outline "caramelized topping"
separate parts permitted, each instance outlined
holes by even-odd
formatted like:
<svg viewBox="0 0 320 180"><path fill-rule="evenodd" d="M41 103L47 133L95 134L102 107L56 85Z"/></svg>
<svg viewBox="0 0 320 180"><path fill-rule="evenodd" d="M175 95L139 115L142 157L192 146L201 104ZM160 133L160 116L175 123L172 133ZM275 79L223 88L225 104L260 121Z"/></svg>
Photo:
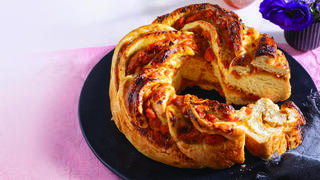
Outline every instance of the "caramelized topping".
<svg viewBox="0 0 320 180"><path fill-rule="evenodd" d="M223 38L227 40L226 42L227 47L236 51L240 50L241 43L242 41L241 32L244 27L244 26L241 22L240 18L233 12L231 12L214 5L213 6L208 4L205 8L210 7L210 9L198 11L196 13L179 18L173 25L174 28L179 30L180 29L186 24L194 21L201 20L205 20L215 25L218 30L218 32Z"/></svg>
<svg viewBox="0 0 320 180"><path fill-rule="evenodd" d="M141 71L141 67L142 67L148 63L153 59L152 58L170 42L169 38L166 39L159 42L153 43L143 50L137 52L130 60L127 67L126 74L129 75L133 74L135 72L139 73Z"/></svg>
<svg viewBox="0 0 320 180"><path fill-rule="evenodd" d="M144 108L145 109L144 113L147 119L148 123L148 127L144 130L146 136L151 136L154 141L159 145L167 148L173 145L175 143L174 142L169 132L169 128L167 122L166 124L162 124L161 120L157 117L155 112L154 111L151 106L150 99L150 98L145 99Z"/></svg>
<svg viewBox="0 0 320 180"><path fill-rule="evenodd" d="M185 126L180 128L178 131L178 138L186 143L191 144L198 144L203 143L211 145L223 143L227 139L222 136L216 134L212 135L205 133L201 133L197 130L191 125L187 126Z"/></svg>
<svg viewBox="0 0 320 180"><path fill-rule="evenodd" d="M154 113L153 109L149 108L147 108L145 112L146 115L149 120L155 119L156 118L155 111ZM160 124L157 124L158 127Z"/></svg>
<svg viewBox="0 0 320 180"><path fill-rule="evenodd" d="M204 56L206 60L212 62L210 61L215 61L216 63L217 59L211 48L208 47L205 52Z"/></svg>
<svg viewBox="0 0 320 180"><path fill-rule="evenodd" d="M256 56L259 56L266 55L270 56L274 58L276 57L276 53L277 47L275 42L272 37L271 37L266 34L262 34L262 38L261 36L258 47L256 52Z"/></svg>

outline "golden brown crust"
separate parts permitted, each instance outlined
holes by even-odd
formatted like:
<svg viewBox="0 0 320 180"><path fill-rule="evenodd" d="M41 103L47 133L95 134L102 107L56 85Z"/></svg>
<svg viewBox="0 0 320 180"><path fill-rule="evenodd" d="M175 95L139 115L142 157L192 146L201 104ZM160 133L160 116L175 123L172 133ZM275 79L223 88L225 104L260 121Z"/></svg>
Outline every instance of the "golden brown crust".
<svg viewBox="0 0 320 180"><path fill-rule="evenodd" d="M261 34L260 37L258 47L256 51L255 57L251 63L253 66L261 70L266 71L273 74L278 77L284 77L288 79L290 76L290 72L288 63L283 53L279 50L277 50L277 47L272 37L271 37L266 34Z"/></svg>
<svg viewBox="0 0 320 180"><path fill-rule="evenodd" d="M288 144L289 149L296 148L302 141L302 135L301 126L306 124L305 118L299 108L291 101L287 101L281 105L281 109L282 109L288 113L288 119L289 123L287 123L287 125L285 129L286 137Z"/></svg>
<svg viewBox="0 0 320 180"><path fill-rule="evenodd" d="M201 99L190 95L180 96L175 94L186 86L197 85L205 89L215 89L225 96L228 103L245 104L254 102L262 97L267 97L275 102L286 99L290 93L290 72L286 59L276 48L274 40L265 35L261 35L252 28L245 27L237 15L218 6L206 3L191 5L178 9L167 15L158 17L152 24L141 27L131 32L122 39L116 47L112 61L110 85L109 91L113 120L119 129L138 150L147 156L157 161L170 165L183 168L197 168L210 167L216 169L220 169L229 167L236 163L244 163L244 145L247 144L248 148L253 154L266 159L276 151L281 154L288 148L293 148L301 143L300 125L304 122L302 114L297 107L290 103L283 104L280 121L270 120L269 124L275 129L272 133L259 134L266 137L260 139L251 134L255 132L246 126L245 110L236 111L232 106L214 101ZM277 84L274 88L263 82L263 79L272 80ZM258 85L254 88L245 82L253 82ZM288 123L282 123L284 118L288 119ZM248 105L249 110L255 105ZM280 112L275 108L275 114Z"/></svg>
<svg viewBox="0 0 320 180"><path fill-rule="evenodd" d="M258 47L256 51L256 57L265 55L270 56L274 58L275 58L276 54L277 47L275 42L274 42L273 38L264 33L265 34L262 34L260 39L259 42Z"/></svg>
<svg viewBox="0 0 320 180"><path fill-rule="evenodd" d="M167 114L169 120L169 127L171 135L177 144L181 152L182 152L204 166L216 169L221 169L230 167L236 163L244 163L244 145L245 135L242 129L236 128L233 123L224 122L223 119L219 120L215 117L221 123L210 122L200 117L197 112L190 112L191 105L189 101L191 97L189 94L185 99L182 106L176 105L171 105L168 107ZM225 105L216 102L216 105L220 107ZM189 118L185 118L184 114L188 114ZM203 122L201 125L198 124L199 120ZM195 101L203 101L196 98Z"/></svg>
<svg viewBox="0 0 320 180"><path fill-rule="evenodd" d="M237 14L233 12L220 7L217 5L213 5L209 3L204 3L202 4L196 4L183 7L176 10L169 14L158 17L153 23L161 24L165 24L173 27L178 30L182 28L185 24L196 21L201 20L206 21L212 24L217 28L222 41L225 41L226 45L234 50L235 56L242 52L242 33L244 26Z"/></svg>

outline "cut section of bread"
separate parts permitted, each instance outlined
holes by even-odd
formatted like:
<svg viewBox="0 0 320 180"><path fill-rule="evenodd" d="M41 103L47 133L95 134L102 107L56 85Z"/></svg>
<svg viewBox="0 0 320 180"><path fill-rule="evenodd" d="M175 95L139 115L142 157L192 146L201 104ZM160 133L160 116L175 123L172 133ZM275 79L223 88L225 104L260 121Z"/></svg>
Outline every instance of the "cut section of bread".
<svg viewBox="0 0 320 180"><path fill-rule="evenodd" d="M246 135L246 147L253 155L258 156L264 159L270 159L273 154L276 153L280 155L288 149L291 149L297 147L297 145L301 143L302 139L301 130L300 126L306 124L303 116L299 109L295 106L293 102L289 101L283 104L280 110L278 105L274 104L270 99L262 98L254 104L250 104L246 107L241 108L237 113L238 118L239 117L241 125L245 131Z"/></svg>

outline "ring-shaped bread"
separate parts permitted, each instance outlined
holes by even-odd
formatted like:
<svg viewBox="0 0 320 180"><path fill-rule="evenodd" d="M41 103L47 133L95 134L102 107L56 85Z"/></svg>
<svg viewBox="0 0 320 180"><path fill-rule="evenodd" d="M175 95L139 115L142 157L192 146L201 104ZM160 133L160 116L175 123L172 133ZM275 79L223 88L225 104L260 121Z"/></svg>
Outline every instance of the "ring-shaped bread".
<svg viewBox="0 0 320 180"><path fill-rule="evenodd" d="M266 34L261 34L252 28L244 26L239 17L234 13L214 5L205 3L192 5L177 9L171 13L157 18L152 24L140 27L126 35L119 43L115 49L112 61L110 87L110 96L113 119L119 129L136 148L140 152L157 161L170 165L183 168L197 168L210 167L216 169L226 168L238 163L244 163L244 145L252 154L268 160L275 152L280 154L291 148L297 147L301 142L302 137L300 127L305 123L302 113L291 101L282 105L281 109L274 103L289 98L291 91L289 80L290 74L288 63L282 52L278 50L273 39ZM208 90L215 89L225 96L227 105L213 100L200 99L192 95L178 95L186 87L195 85ZM229 104L240 104L253 103L237 111Z"/></svg>

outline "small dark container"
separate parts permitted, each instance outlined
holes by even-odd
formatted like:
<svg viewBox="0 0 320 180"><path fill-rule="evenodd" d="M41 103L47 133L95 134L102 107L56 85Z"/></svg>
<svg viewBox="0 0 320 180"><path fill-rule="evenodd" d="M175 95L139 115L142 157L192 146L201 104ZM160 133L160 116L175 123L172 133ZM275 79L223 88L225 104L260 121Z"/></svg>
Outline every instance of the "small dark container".
<svg viewBox="0 0 320 180"><path fill-rule="evenodd" d="M294 48L301 51L306 51L314 49L320 46L320 22L316 22L318 23L314 23L310 26L302 31L301 32L292 30L290 31L285 30L284 32L285 38L289 45L290 45Z"/></svg>

